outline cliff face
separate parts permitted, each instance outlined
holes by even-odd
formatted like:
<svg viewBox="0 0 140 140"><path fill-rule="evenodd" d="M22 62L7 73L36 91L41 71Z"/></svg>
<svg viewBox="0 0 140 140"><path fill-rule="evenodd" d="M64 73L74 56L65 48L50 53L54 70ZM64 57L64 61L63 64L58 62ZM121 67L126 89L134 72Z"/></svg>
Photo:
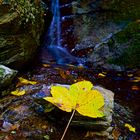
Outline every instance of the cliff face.
<svg viewBox="0 0 140 140"><path fill-rule="evenodd" d="M44 22L42 16L42 12L40 7L34 3L29 2L31 1L24 2L21 0L17 1L13 0L9 1L10 2L2 1L0 4L0 64L8 65L9 66L17 69L23 66L29 62L35 55L38 47L40 44L40 37L43 31L43 26Z"/></svg>

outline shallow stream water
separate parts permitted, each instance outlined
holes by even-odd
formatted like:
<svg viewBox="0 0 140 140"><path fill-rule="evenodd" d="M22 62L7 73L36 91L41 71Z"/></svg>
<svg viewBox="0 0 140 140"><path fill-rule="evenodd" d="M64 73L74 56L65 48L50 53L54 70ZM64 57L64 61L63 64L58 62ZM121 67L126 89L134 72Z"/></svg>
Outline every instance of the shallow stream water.
<svg viewBox="0 0 140 140"><path fill-rule="evenodd" d="M70 65L65 66L59 65L52 63L47 64L41 64L30 71L23 73L19 75L27 79L32 80L38 83L34 85L23 85L16 82L18 86L17 89L22 90L26 89L26 95L17 97L9 94L8 96L1 98L0 103L0 127L1 125L0 138L3 140L34 140L45 140L45 137L47 137L51 140L60 139L65 128L66 124L62 122L61 118L57 122L53 119L56 117L59 118L59 115L61 116L61 113L54 117L50 119L50 118L45 111L45 102L41 99L49 93L47 87L54 83L65 84L72 84L79 81L83 80L87 80L91 81L95 85L100 85L108 89L112 90L115 94L115 102L114 107L113 120L111 125L113 129L112 134L114 139L123 140L140 140L140 122L139 118L140 98L140 80L139 82L140 75L139 70L133 71L117 72L113 71L89 69ZM99 140L103 140L106 138L97 137L95 138L91 129L83 129L83 127L70 127L65 137L65 140L91 140L95 139ZM128 123L137 129L135 133L130 131L125 127L125 123Z"/></svg>

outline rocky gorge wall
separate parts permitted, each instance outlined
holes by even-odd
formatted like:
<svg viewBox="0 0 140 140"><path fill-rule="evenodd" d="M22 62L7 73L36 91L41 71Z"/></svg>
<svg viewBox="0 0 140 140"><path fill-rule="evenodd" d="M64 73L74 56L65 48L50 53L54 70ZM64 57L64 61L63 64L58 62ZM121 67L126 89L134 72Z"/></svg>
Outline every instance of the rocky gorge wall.
<svg viewBox="0 0 140 140"><path fill-rule="evenodd" d="M40 37L43 31L44 22L42 17L43 13L39 4L38 5L34 2L29 1L25 1L19 0L20 1L13 0L6 2L8 1L3 0L0 4L0 64L3 64L11 67L15 69L19 69L20 68L26 64L29 63L29 60L32 60L36 54L37 50L40 45Z"/></svg>
<svg viewBox="0 0 140 140"><path fill-rule="evenodd" d="M63 47L69 50L70 53L75 56L78 57L86 58L86 64L88 67L101 68L103 67L109 69L122 70L126 68L136 68L140 66L139 62L139 56L140 52L139 45L139 27L140 29L139 20L140 13L139 4L140 2L136 0L121 0L70 0L72 1L64 0L60 0L61 24L62 29L61 42ZM43 18L43 14L40 8L40 3L38 6L36 5L39 1L32 2L28 1L22 4L22 0L18 1L14 0L7 2L3 0L0 5L0 64L4 64L13 68L18 68L24 65L29 60L33 59L37 51L38 46L40 46L40 36L42 35L44 23ZM51 5L51 1L44 1L48 6ZM49 24L45 25L49 27Z"/></svg>

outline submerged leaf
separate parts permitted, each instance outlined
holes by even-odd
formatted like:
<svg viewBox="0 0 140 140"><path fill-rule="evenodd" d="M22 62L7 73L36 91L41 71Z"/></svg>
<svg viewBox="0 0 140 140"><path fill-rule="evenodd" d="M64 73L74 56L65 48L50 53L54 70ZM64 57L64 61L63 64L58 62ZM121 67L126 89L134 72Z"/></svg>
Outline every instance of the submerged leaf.
<svg viewBox="0 0 140 140"><path fill-rule="evenodd" d="M92 117L92 118L103 117L104 115L103 111L101 111L101 109L104 105L104 98L102 94L97 90L92 89L93 86L91 82L87 81L82 81L71 85L69 89L65 87L59 86L53 86L51 87L51 91L52 97L45 97L44 99L50 102L62 110L67 112L71 112L72 110L76 110L81 114L85 116Z"/></svg>
<svg viewBox="0 0 140 140"><path fill-rule="evenodd" d="M16 90L11 92L12 95L21 96L25 94L27 92L25 90L19 91L20 90Z"/></svg>
<svg viewBox="0 0 140 140"><path fill-rule="evenodd" d="M127 123L126 122L125 127L127 127L130 131L135 132L136 130L136 128L135 127L131 127L133 126L131 125Z"/></svg>
<svg viewBox="0 0 140 140"><path fill-rule="evenodd" d="M17 78L19 79L20 83L25 84L29 84L33 85L37 83L36 81L30 81L21 77Z"/></svg>

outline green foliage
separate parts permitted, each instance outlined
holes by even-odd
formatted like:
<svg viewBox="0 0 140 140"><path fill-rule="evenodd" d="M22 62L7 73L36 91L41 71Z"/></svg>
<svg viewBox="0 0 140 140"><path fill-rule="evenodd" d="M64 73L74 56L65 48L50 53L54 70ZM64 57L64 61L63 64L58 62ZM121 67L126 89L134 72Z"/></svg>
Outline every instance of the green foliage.
<svg viewBox="0 0 140 140"><path fill-rule="evenodd" d="M36 2L31 2L31 0L11 0L12 10L14 10L18 12L21 18L23 23L25 23L29 22L34 23L37 15L40 13L40 9L39 8L35 3Z"/></svg>
<svg viewBox="0 0 140 140"><path fill-rule="evenodd" d="M132 23L131 23L122 31L116 34L115 38L116 38L118 43L124 43L129 41L129 40L134 38L134 39L138 40L140 37L140 31L139 33L140 28L140 24L138 22L134 22Z"/></svg>

